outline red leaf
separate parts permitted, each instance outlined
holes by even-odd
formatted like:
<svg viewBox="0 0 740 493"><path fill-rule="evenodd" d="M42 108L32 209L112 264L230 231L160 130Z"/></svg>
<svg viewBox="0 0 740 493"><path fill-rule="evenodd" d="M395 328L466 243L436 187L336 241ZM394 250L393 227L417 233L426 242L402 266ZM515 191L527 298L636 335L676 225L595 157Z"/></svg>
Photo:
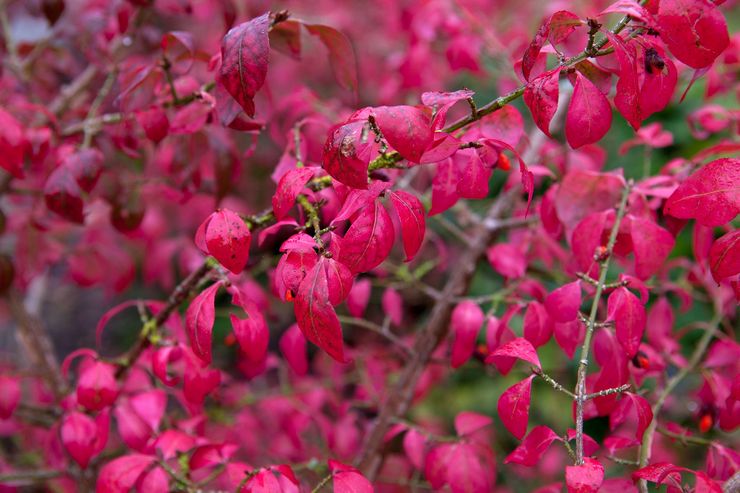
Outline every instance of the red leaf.
<svg viewBox="0 0 740 493"><path fill-rule="evenodd" d="M562 440L555 432L546 426L541 425L533 428L519 446L505 458L504 464L513 463L529 467L537 465L540 459L549 447L553 441Z"/></svg>
<svg viewBox="0 0 740 493"><path fill-rule="evenodd" d="M424 208L420 200L416 196L401 190L390 193L390 199L401 225L402 238L407 262L412 260L420 248L424 238L426 227L424 216Z"/></svg>
<svg viewBox="0 0 740 493"><path fill-rule="evenodd" d="M82 224L84 221L83 210L84 204L81 196L82 192L71 171L68 167L61 165L53 171L46 181L44 188L44 197L46 205L51 211L72 222Z"/></svg>
<svg viewBox="0 0 740 493"><path fill-rule="evenodd" d="M492 424L493 420L488 416L487 416L472 412L461 412L454 418L454 425L457 435L461 437L469 436L482 429Z"/></svg>
<svg viewBox="0 0 740 493"><path fill-rule="evenodd" d="M531 389L532 381L535 375L531 376L510 387L500 396L497 406L498 413L504 425L517 439L521 440L526 435L531 397Z"/></svg>
<svg viewBox="0 0 740 493"><path fill-rule="evenodd" d="M299 60L301 53L301 28L302 22L288 19L274 25L270 30L269 35L271 48L275 50Z"/></svg>
<svg viewBox="0 0 740 493"><path fill-rule="evenodd" d="M217 80L240 105L250 117L254 117L255 109L253 98L264 83L267 71L269 56L269 43L268 30L270 22L269 14L265 13L261 16L232 28L224 37L221 45L222 63Z"/></svg>
<svg viewBox="0 0 740 493"><path fill-rule="evenodd" d="M722 53L729 43L729 37L725 19L714 3L708 0L661 0L656 19L662 40L677 59L693 68L700 68L708 66Z"/></svg>
<svg viewBox="0 0 740 493"><path fill-rule="evenodd" d="M486 358L486 363L493 363L501 372L501 366L507 364L513 358L517 358L530 363L536 367L541 368L541 364L538 357L535 349L529 341L523 338L517 338L499 347Z"/></svg>
<svg viewBox="0 0 740 493"><path fill-rule="evenodd" d="M471 301L463 301L454 308L451 316L450 331L453 336L451 363L453 368L457 368L461 366L470 359L474 350L477 337L484 320L484 314L480 307L475 303Z"/></svg>
<svg viewBox="0 0 740 493"><path fill-rule="evenodd" d="M181 74L187 73L191 68L195 54L195 50L193 37L191 33L184 31L171 31L163 35L161 43L163 54L171 65L171 70L176 73Z"/></svg>
<svg viewBox="0 0 740 493"><path fill-rule="evenodd" d="M564 323L576 319L581 303L581 290L579 280L563 285L563 286L551 292L546 298L544 304L548 314L555 322Z"/></svg>
<svg viewBox="0 0 740 493"><path fill-rule="evenodd" d="M328 462L329 468L333 475L334 491L337 493L373 493L374 489L371 483L355 468L330 459Z"/></svg>
<svg viewBox="0 0 740 493"><path fill-rule="evenodd" d="M432 184L432 206L429 215L430 217L443 212L450 208L458 201L460 197L457 190L458 176L457 169L450 157L437 164L435 175Z"/></svg>
<svg viewBox="0 0 740 493"><path fill-rule="evenodd" d="M598 460L586 457L582 465L578 466L566 466L566 483L568 493L597 493L604 480L604 467Z"/></svg>
<svg viewBox="0 0 740 493"><path fill-rule="evenodd" d="M630 410L634 409L637 420L635 439L641 443L645 431L653 419L653 415L651 407L646 399L638 395L629 392L625 392L617 407L610 415L610 429L613 430L618 426L625 421Z"/></svg>
<svg viewBox="0 0 740 493"><path fill-rule="evenodd" d="M322 159L323 167L329 175L346 185L354 188L367 189L368 185L368 165L370 158L369 150L373 144L363 144L361 140L365 125L365 121L354 121L334 126L329 130L327 139L324 146Z"/></svg>
<svg viewBox="0 0 740 493"><path fill-rule="evenodd" d="M568 108L565 127L567 141L572 148L576 149L585 145L597 142L608 132L611 124L611 108L607 99L596 86L579 72L576 72L576 80L571 101Z"/></svg>
<svg viewBox="0 0 740 493"><path fill-rule="evenodd" d="M0 162L1 167L17 178L23 178L25 175L23 169L24 158L27 146L26 138L24 134L24 130L20 123L12 114L0 108L0 155L2 155Z"/></svg>
<svg viewBox="0 0 740 493"><path fill-rule="evenodd" d="M227 209L220 209L209 216L204 223L205 227L204 239L208 253L218 260L225 268L235 274L241 274L248 260L251 241L251 234L243 219L236 213Z"/></svg>
<svg viewBox="0 0 740 493"><path fill-rule="evenodd" d="M528 83L523 95L523 99L532 114L535 123L539 129L549 137L551 137L549 128L550 123L556 112L558 106L559 92L559 82L560 67L540 75Z"/></svg>
<svg viewBox="0 0 740 493"><path fill-rule="evenodd" d="M555 207L557 215L566 228L568 241L574 229L582 219L594 212L599 212L607 209L611 209L618 203L622 189L625 184L624 178L620 174L610 173L601 173L592 171L576 169L568 172L564 177L556 193L555 200ZM593 250L588 255L593 256Z"/></svg>
<svg viewBox="0 0 740 493"><path fill-rule="evenodd" d="M419 163L425 150L430 147L433 141L433 134L429 109L410 106L383 106L372 109L373 113L383 136L388 143L392 147L402 156L409 161Z"/></svg>
<svg viewBox="0 0 740 493"><path fill-rule="evenodd" d="M60 431L60 435L62 443L69 454L79 465L83 470L87 467L91 458L102 450L100 443L97 424L92 418L80 412L73 411L66 414L62 420ZM99 430L104 433L107 442L107 437L108 429Z"/></svg>
<svg viewBox="0 0 740 493"><path fill-rule="evenodd" d="M366 272L371 270L381 264L388 256L393 245L395 233L390 216L379 200L373 200L372 204L368 204L354 221L344 236L339 260L347 266L353 273Z"/></svg>
<svg viewBox="0 0 740 493"><path fill-rule="evenodd" d="M82 149L67 156L60 165L68 169L81 189L89 194L94 188L103 170L103 162L104 158L102 152L96 149Z"/></svg>
<svg viewBox="0 0 740 493"><path fill-rule="evenodd" d="M627 358L632 358L636 353L639 347L646 324L646 314L644 306L637 297L624 287L616 288L609 296L608 301L608 318L615 321L617 339L624 350L626 354Z"/></svg>
<svg viewBox="0 0 740 493"><path fill-rule="evenodd" d="M300 285L295 299L294 306L297 323L306 338L325 351L333 358L341 363L345 362L343 347L342 332L336 313L329 300L328 284L324 257L321 257L314 267L308 273Z"/></svg>
<svg viewBox="0 0 740 493"><path fill-rule="evenodd" d="M579 320L575 319L571 321L563 323L555 323L553 330L555 339L557 343L563 350L567 354L569 358L573 358L577 347L581 344L585 335L585 327Z"/></svg>
<svg viewBox="0 0 740 493"><path fill-rule="evenodd" d="M630 232L635 260L635 274L639 279L646 280L658 271L665 261L672 250L675 242L674 237L666 230L657 225L655 222L639 217L628 215L630 227Z"/></svg>
<svg viewBox="0 0 740 493"><path fill-rule="evenodd" d="M720 226L734 219L740 212L740 159L724 158L710 162L694 173L676 189L666 202L664 213L683 219L694 219L701 224L708 227Z"/></svg>
<svg viewBox="0 0 740 493"><path fill-rule="evenodd" d="M96 488L96 493L128 493L134 486L141 475L156 459L155 457L141 454L132 454L117 458L112 461L105 464L100 471L97 481Z"/></svg>
<svg viewBox="0 0 740 493"><path fill-rule="evenodd" d="M256 310L252 310L246 319L241 319L233 314L230 315L231 322L234 334L244 355L252 362L257 363L264 361L267 351L269 340L269 330L263 316Z"/></svg>
<svg viewBox="0 0 740 493"><path fill-rule="evenodd" d="M351 91L356 95L358 91L358 73L357 64L353 48L347 37L332 27L314 24L304 24L309 33L318 37L329 51L329 58L335 77L341 86L346 89Z"/></svg>
<svg viewBox="0 0 740 493"><path fill-rule="evenodd" d="M709 262L712 275L717 284L724 279L732 277L740 273L740 230L736 229L719 238L713 243L709 253Z"/></svg>
<svg viewBox="0 0 740 493"><path fill-rule="evenodd" d="M536 348L547 343L552 335L553 329L552 321L550 319L544 306L538 302L532 300L529 304L525 313L523 324L523 333L525 338Z"/></svg>
<svg viewBox="0 0 740 493"><path fill-rule="evenodd" d="M152 108L140 110L135 113L137 121L144 130L146 137L153 142L157 143L164 139L168 134L169 130L169 121L166 112L158 106L152 106Z"/></svg>
<svg viewBox="0 0 740 493"><path fill-rule="evenodd" d="M191 303L186 312L185 322L188 335L193 352L202 360L207 363L211 363L212 332L215 319L215 296L222 282L217 282L212 285L200 293Z"/></svg>
<svg viewBox="0 0 740 493"><path fill-rule="evenodd" d="M547 18L539 28L534 38L524 53L522 60L522 70L525 80L529 80L531 72L534 67L541 50L549 35L550 25L550 18Z"/></svg>
<svg viewBox="0 0 740 493"><path fill-rule="evenodd" d="M335 306L341 303L348 297L353 285L354 276L350 270L343 264L331 258L325 258L324 261L326 268L327 278L327 282L329 293L329 300L331 304Z"/></svg>
<svg viewBox="0 0 740 493"><path fill-rule="evenodd" d="M272 202L273 210L276 220L280 220L285 216L295 203L296 198L314 174L314 168L308 168L304 167L290 170L283 175L278 183L276 191L272 198Z"/></svg>

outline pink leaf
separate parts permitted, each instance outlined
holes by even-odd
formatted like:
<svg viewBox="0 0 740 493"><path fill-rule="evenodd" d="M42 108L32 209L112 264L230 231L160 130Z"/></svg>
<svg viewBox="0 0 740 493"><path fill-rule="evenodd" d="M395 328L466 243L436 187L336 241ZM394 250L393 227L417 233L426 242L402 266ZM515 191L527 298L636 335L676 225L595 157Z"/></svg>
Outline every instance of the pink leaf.
<svg viewBox="0 0 740 493"><path fill-rule="evenodd" d="M475 303L471 301L463 301L455 307L451 316L450 331L453 337L451 363L453 368L457 368L461 366L470 359L474 350L477 337L484 320L484 314L480 307Z"/></svg>
<svg viewBox="0 0 740 493"><path fill-rule="evenodd" d="M370 271L384 261L389 254L393 245L395 233L390 216L379 200L375 200L364 208L348 229L343 239L339 260L347 266L354 273Z"/></svg>
<svg viewBox="0 0 740 493"><path fill-rule="evenodd" d="M639 217L629 216L630 232L635 260L635 273L637 277L643 280L647 279L657 272L663 264L673 248L675 241L674 237L666 230L662 228L652 221Z"/></svg>
<svg viewBox="0 0 740 493"><path fill-rule="evenodd" d="M551 137L549 128L550 123L556 112L558 106L559 92L559 79L560 69L559 67L541 75L529 82L523 94L523 99L532 114L533 119L538 128L549 137Z"/></svg>
<svg viewBox="0 0 740 493"><path fill-rule="evenodd" d="M324 258L324 262L326 267L327 278L327 282L329 293L329 300L332 305L336 306L345 300L351 291L354 279L352 272L343 264L331 258Z"/></svg>
<svg viewBox="0 0 740 493"><path fill-rule="evenodd" d="M504 459L504 464L513 463L529 467L537 465L539 461L554 440L562 440L555 432L546 426L541 425L533 428L518 447Z"/></svg>
<svg viewBox="0 0 740 493"><path fill-rule="evenodd" d="M335 77L341 86L346 89L351 91L356 95L358 91L358 69L353 48L347 37L340 32L333 28L328 26L315 24L304 24L309 33L318 37L329 51L329 60Z"/></svg>
<svg viewBox="0 0 740 493"><path fill-rule="evenodd" d="M353 317L360 318L364 315L366 309L370 298L372 287L370 280L366 278L363 278L358 280L353 284L347 299L347 308L349 312Z"/></svg>
<svg viewBox="0 0 740 493"><path fill-rule="evenodd" d="M208 364L211 360L212 332L215 319L215 297L218 290L221 285L221 281L212 285L199 294L191 303L186 312L186 329L193 352L202 360Z"/></svg>
<svg viewBox="0 0 740 493"><path fill-rule="evenodd" d="M264 361L267 351L269 340L269 330L262 314L256 310L252 310L244 320L231 313L230 318L234 334L244 355L252 362L257 363Z"/></svg>
<svg viewBox="0 0 740 493"><path fill-rule="evenodd" d="M554 323L554 337L558 345L562 348L569 358L573 358L577 347L581 344L585 335L585 326L577 319L571 320L573 321L562 323Z"/></svg>
<svg viewBox="0 0 740 493"><path fill-rule="evenodd" d="M298 375L305 375L308 371L307 348L306 340L297 324L294 324L282 335L279 341L279 346L291 369Z"/></svg>
<svg viewBox="0 0 740 493"><path fill-rule="evenodd" d="M304 168L291 169L283 175L278 183L276 191L272 198L273 211L276 219L279 220L283 218L293 206L297 197L306 184L314 176L314 168Z"/></svg>
<svg viewBox="0 0 740 493"><path fill-rule="evenodd" d="M308 273L300 285L295 299L294 306L297 323L306 338L328 353L331 357L341 363L345 362L343 347L342 332L336 313L329 300L328 284L324 258L322 256L314 267Z"/></svg>
<svg viewBox="0 0 740 493"><path fill-rule="evenodd" d="M614 429L626 420L627 414L630 410L634 410L637 420L635 435L635 439L641 442L645 431L653 419L653 415L651 407L646 399L638 395L629 392L625 392L616 409L610 415L610 429Z"/></svg>
<svg viewBox="0 0 740 493"><path fill-rule="evenodd" d="M87 415L77 411L73 411L68 413L63 417L60 429L60 435L62 443L69 454L79 465L83 469L87 468L90 459L96 455L102 450L100 435L104 434L106 439L102 444L104 446L107 439L108 430L106 425L105 430L99 430L97 422Z"/></svg>
<svg viewBox="0 0 740 493"><path fill-rule="evenodd" d="M116 368L111 364L100 361L93 361L80 370L76 393L77 399L80 404L89 410L94 411L99 411L111 405L116 400L119 390L115 375Z"/></svg>
<svg viewBox="0 0 740 493"><path fill-rule="evenodd" d="M391 147L407 160L418 164L425 150L430 147L433 141L433 134L429 110L411 106L381 106L373 109L374 116L383 136Z"/></svg>
<svg viewBox="0 0 740 493"><path fill-rule="evenodd" d="M523 324L523 329L524 337L536 348L547 343L552 335L553 329L552 321L550 319L544 306L538 302L532 300L529 304L525 313Z"/></svg>
<svg viewBox="0 0 740 493"><path fill-rule="evenodd" d="M625 183L624 179L620 174L608 173L602 173L584 170L572 170L565 175L555 195L555 207L558 218L565 225L569 241L571 234L580 221L593 212L598 212L613 208L617 204L623 187ZM593 255L593 250L588 254Z"/></svg>
<svg viewBox="0 0 740 493"><path fill-rule="evenodd" d="M581 303L581 290L579 280L563 285L563 286L551 292L546 298L544 304L548 314L555 322L564 323L576 319Z"/></svg>
<svg viewBox="0 0 740 493"><path fill-rule="evenodd" d="M529 341L523 338L517 338L499 347L486 358L486 363L493 363L501 372L501 366L508 364L512 358L516 358L527 362L541 369L541 365L535 349Z"/></svg>
<svg viewBox="0 0 740 493"><path fill-rule="evenodd" d="M232 28L224 37L221 45L222 63L217 80L240 105L250 117L254 117L255 109L253 100L255 95L265 82L269 57L269 41L268 32L270 21L269 14L265 13L261 16Z"/></svg>
<svg viewBox="0 0 740 493"><path fill-rule="evenodd" d="M15 410L21 398L21 391L20 382L18 378L5 375L0 375L0 387L3 389L0 393L0 419L4 420L10 418Z"/></svg>
<svg viewBox="0 0 740 493"><path fill-rule="evenodd" d="M391 287L385 289L381 299L381 304L383 311L389 318L394 325L401 326L403 319L403 301L401 296L398 291Z"/></svg>
<svg viewBox="0 0 740 493"><path fill-rule="evenodd" d="M425 450L427 445L427 441L425 435L415 429L409 429L406 433L403 440L403 446L405 454L414 467L420 470L423 469L424 465Z"/></svg>
<svg viewBox="0 0 740 493"><path fill-rule="evenodd" d="M598 460L586 457L582 465L578 466L566 466L566 481L568 493L597 493L604 480L604 467Z"/></svg>
<svg viewBox="0 0 740 493"><path fill-rule="evenodd" d="M27 144L24 130L19 121L10 113L0 108L0 153L3 157L0 161L0 167L1 167L17 178L23 178L25 175L23 170L24 158L26 152Z"/></svg>
<svg viewBox="0 0 740 493"><path fill-rule="evenodd" d="M489 247L486 251L486 255L488 260L491 265L499 274L508 279L514 279L522 277L526 271L527 261L525 256L520 247L512 244L499 243Z"/></svg>
<svg viewBox="0 0 740 493"><path fill-rule="evenodd" d="M444 485L448 485L451 493L490 493L493 482L493 464L483 462L472 445L464 443L442 444L433 448L426 456L424 472L425 476L435 490L440 490Z"/></svg>
<svg viewBox="0 0 740 493"><path fill-rule="evenodd" d="M472 412L461 412L455 417L454 424L457 435L461 437L469 436L482 429L492 424L493 420L488 416L487 416Z"/></svg>
<svg viewBox="0 0 740 493"><path fill-rule="evenodd" d="M714 241L709 252L709 263L711 272L714 280L718 283L725 279L735 276L740 273L740 230L736 229Z"/></svg>
<svg viewBox="0 0 740 493"><path fill-rule="evenodd" d="M420 200L416 196L401 190L390 193L390 199L401 225L401 230L406 261L411 261L418 251L424 239L426 227L424 216L424 208Z"/></svg>
<svg viewBox="0 0 740 493"><path fill-rule="evenodd" d="M457 169L450 157L437 164L435 175L432 184L432 206L428 216L433 216L445 211L454 205L460 197L457 190L458 176Z"/></svg>
<svg viewBox="0 0 740 493"><path fill-rule="evenodd" d="M572 97L568 109L565 127L567 141L572 148L576 149L588 144L597 143L608 131L611 124L611 108L607 99L596 86L579 72L576 72L576 80Z"/></svg>
<svg viewBox="0 0 740 493"><path fill-rule="evenodd" d="M155 457L141 454L133 454L120 457L104 465L100 471L97 481L96 488L96 493L128 493L134 486L141 475L156 459Z"/></svg>
<svg viewBox="0 0 740 493"><path fill-rule="evenodd" d="M609 296L608 301L608 318L615 321L617 339L624 350L627 358L632 358L636 353L639 347L646 324L646 312L644 306L637 297L624 287L616 288Z"/></svg>
<svg viewBox="0 0 740 493"><path fill-rule="evenodd" d="M516 438L521 440L526 433L527 429L531 396L531 389L532 381L535 375L533 375L508 388L501 396L498 401L497 407L498 413L504 425Z"/></svg>
<svg viewBox="0 0 740 493"><path fill-rule="evenodd" d="M720 226L730 221L740 213L740 159L724 158L710 162L694 173L676 189L666 202L664 213L683 219L694 219L701 224L708 227Z"/></svg>
<svg viewBox="0 0 740 493"><path fill-rule="evenodd" d="M661 37L676 58L693 68L701 68L711 65L729 44L729 37L725 19L714 3L708 0L661 0L656 18Z"/></svg>
<svg viewBox="0 0 740 493"><path fill-rule="evenodd" d="M356 469L350 466L329 459L329 468L333 475L334 492L339 493L373 493L374 489L371 483Z"/></svg>

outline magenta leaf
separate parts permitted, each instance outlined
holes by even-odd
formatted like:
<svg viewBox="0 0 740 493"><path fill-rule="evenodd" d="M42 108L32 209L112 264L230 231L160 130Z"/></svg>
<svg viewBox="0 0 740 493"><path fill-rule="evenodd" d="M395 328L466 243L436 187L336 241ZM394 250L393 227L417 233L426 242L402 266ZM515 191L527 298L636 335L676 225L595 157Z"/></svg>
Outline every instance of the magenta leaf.
<svg viewBox="0 0 740 493"><path fill-rule="evenodd" d="M67 166L59 165L49 176L44 187L44 199L48 209L62 217L72 222L80 224L84 222L83 210L84 206L81 189L76 180L71 170Z"/></svg>
<svg viewBox="0 0 740 493"><path fill-rule="evenodd" d="M528 306L524 316L523 327L524 338L528 340L536 348L547 343L552 335L553 329L553 325L544 306L538 302L532 300Z"/></svg>
<svg viewBox="0 0 740 493"><path fill-rule="evenodd" d="M16 178L23 178L25 175L23 167L27 144L23 128L16 118L10 113L0 107L0 153L3 157L0 161L0 166Z"/></svg>
<svg viewBox="0 0 740 493"><path fill-rule="evenodd" d="M277 220L281 220L293 206L298 195L314 174L314 169L305 167L290 170L283 175L278 183L276 191L272 198L273 211Z"/></svg>
<svg viewBox="0 0 740 493"><path fill-rule="evenodd" d="M486 363L493 363L501 372L502 366L509 365L510 361L515 358L525 361L541 369L541 365L535 349L531 343L526 339L522 338L517 338L499 347L486 358ZM508 373L508 371L502 373Z"/></svg>
<svg viewBox="0 0 740 493"><path fill-rule="evenodd" d="M549 128L550 123L556 112L558 104L559 94L559 81L560 68L556 68L541 75L530 81L525 90L522 98L532 114L535 123L539 129L549 137L551 137Z"/></svg>
<svg viewBox="0 0 740 493"><path fill-rule="evenodd" d="M358 90L358 72L357 63L352 45L345 35L333 28L325 25L311 24L303 24L310 34L317 36L329 51L329 60L336 79L342 87L357 94Z"/></svg>
<svg viewBox="0 0 740 493"><path fill-rule="evenodd" d="M566 466L566 483L568 493L597 493L604 480L604 467L598 460L586 457L583 464L579 466Z"/></svg>
<svg viewBox="0 0 740 493"><path fill-rule="evenodd" d="M488 248L486 252L487 259L496 272L508 279L514 279L522 277L526 273L527 263L526 257L518 245L499 243Z"/></svg>
<svg viewBox="0 0 740 493"><path fill-rule="evenodd" d="M279 341L279 346L280 350L286 359L291 369L296 375L305 375L308 370L307 347L306 340L301 330L295 323L282 335Z"/></svg>
<svg viewBox="0 0 740 493"><path fill-rule="evenodd" d="M186 328L193 352L202 360L208 364L211 360L212 332L215 319L215 297L222 282L217 282L212 285L203 291L190 303L185 315Z"/></svg>
<svg viewBox="0 0 740 493"><path fill-rule="evenodd" d="M581 290L579 281L574 281L552 291L546 298L544 304L548 314L552 318L554 322L561 323L569 322L577 318L581 303Z"/></svg>
<svg viewBox="0 0 740 493"><path fill-rule="evenodd" d="M541 425L532 429L519 446L505 458L504 464L513 463L529 467L537 465L539 461L554 440L562 440L555 432L546 426Z"/></svg>
<svg viewBox="0 0 740 493"><path fill-rule="evenodd" d="M307 339L317 345L338 362L345 362L343 347L342 332L336 313L330 302L327 276L324 257L321 257L314 267L309 271L301 283L294 301L294 306L297 324Z"/></svg>
<svg viewBox="0 0 740 493"><path fill-rule="evenodd" d="M461 366L470 359L474 350L477 337L484 320L484 314L480 307L475 303L471 301L463 301L454 308L451 316L450 331L453 337L451 360L452 367L457 368Z"/></svg>
<svg viewBox="0 0 740 493"><path fill-rule="evenodd" d="M393 245L395 235L392 221L388 213L379 200L373 200L371 204L367 205L351 225L344 236L339 260L347 266L353 273L366 272L371 270L381 264L388 256Z"/></svg>
<svg viewBox="0 0 740 493"><path fill-rule="evenodd" d="M102 449L107 441L108 429L107 412L101 413L101 424L106 426L98 426L98 423L89 416L83 413L76 411L71 411L63 417L60 429L60 435L62 443L69 454L79 465L82 469L86 469L91 458L98 454Z"/></svg>
<svg viewBox="0 0 740 493"><path fill-rule="evenodd" d="M653 419L653 413L649 402L644 398L630 392L625 392L614 411L610 415L610 429L613 430L627 419L628 414L633 410L637 421L635 429L635 439L641 442L645 431Z"/></svg>
<svg viewBox="0 0 740 493"><path fill-rule="evenodd" d="M709 263L711 272L714 280L718 283L725 279L735 276L740 273L740 230L736 229L714 241L709 252Z"/></svg>
<svg viewBox="0 0 740 493"><path fill-rule="evenodd" d="M331 258L324 258L323 261L325 265L327 278L327 284L329 292L329 300L331 304L335 306L347 299L352 288L354 276L350 270L343 264Z"/></svg>
<svg viewBox="0 0 740 493"><path fill-rule="evenodd" d="M726 23L724 18L714 3L708 0L661 0L656 19L662 40L677 59L693 68L701 68L711 65L729 44L729 37Z"/></svg>
<svg viewBox="0 0 740 493"><path fill-rule="evenodd" d="M673 248L675 241L673 235L650 220L629 215L630 232L635 260L635 273L638 278L643 280L647 279L657 272L663 264Z"/></svg>
<svg viewBox="0 0 740 493"><path fill-rule="evenodd" d="M6 419L10 418L18 405L21 397L21 389L20 382L18 378L5 375L0 375L0 387L3 391L0 395L0 419L6 420Z"/></svg>
<svg viewBox="0 0 740 493"><path fill-rule="evenodd" d="M157 459L153 456L138 454L132 454L119 457L104 465L100 471L97 481L96 488L96 493L128 493L134 486L141 475Z"/></svg>
<svg viewBox="0 0 740 493"><path fill-rule="evenodd" d="M528 421L531 396L531 389L532 381L535 376L534 374L520 382L513 385L503 392L498 401L497 407L498 413L504 425L516 438L521 440L526 433Z"/></svg>
<svg viewBox="0 0 740 493"><path fill-rule="evenodd" d="M151 108L140 110L135 113L137 121L144 131L147 138L153 142L158 143L168 135L170 125L165 110L157 106Z"/></svg>
<svg viewBox="0 0 740 493"><path fill-rule="evenodd" d="M389 287L384 290L381 300L381 306L383 311L393 324L397 326L401 326L403 319L403 301L399 292L395 288Z"/></svg>
<svg viewBox="0 0 740 493"><path fill-rule="evenodd" d="M740 213L740 159L724 158L710 162L691 175L687 180L682 183L668 199L665 205L664 212L672 216L683 219L694 219L701 224L708 227L720 226L730 221Z"/></svg>
<svg viewBox="0 0 740 493"><path fill-rule="evenodd" d="M407 262L412 260L420 248L423 241L426 229L426 225L424 217L424 209L420 200L415 196L407 192L400 190L390 193L390 199L401 225L401 233Z"/></svg>
<svg viewBox="0 0 740 493"><path fill-rule="evenodd" d="M390 146L406 159L414 163L419 163L424 152L433 143L433 134L429 110L411 106L383 106L372 109L375 118L383 136Z"/></svg>
<svg viewBox="0 0 740 493"><path fill-rule="evenodd" d="M541 50L548 38L550 30L550 20L548 17L539 28L534 38L524 53L522 60L522 70L525 80L529 80L532 70L536 63Z"/></svg>
<svg viewBox="0 0 740 493"><path fill-rule="evenodd" d="M598 212L613 208L618 201L625 181L621 174L611 173L601 173L593 171L574 169L565 175L555 195L555 207L558 218L565 226L567 233L567 239L570 240L571 233L581 220L593 212ZM593 255L593 249L588 255Z"/></svg>
<svg viewBox="0 0 740 493"><path fill-rule="evenodd" d="M250 118L255 116L254 96L264 83L267 71L269 56L269 41L268 32L270 21L269 14L265 13L261 16L232 28L224 37L221 45L222 63L217 80L226 90L241 106Z"/></svg>
<svg viewBox="0 0 740 493"><path fill-rule="evenodd" d="M579 72L576 72L576 80L571 100L567 113L565 127L566 137L569 144L574 149L599 141L609 130L611 123L611 108L607 99L601 91L590 81Z"/></svg>
<svg viewBox="0 0 740 493"><path fill-rule="evenodd" d="M432 184L432 206L428 216L432 216L442 213L454 205L459 200L460 196L457 190L457 184L459 180L458 171L456 166L451 158L447 158L437 164L435 175Z"/></svg>
<svg viewBox="0 0 740 493"><path fill-rule="evenodd" d="M228 270L235 274L241 274L248 260L251 241L251 233L244 221L237 213L227 209L220 209L212 214L204 223L204 239L207 251L211 255Z"/></svg>
<svg viewBox="0 0 740 493"><path fill-rule="evenodd" d="M639 347L646 324L646 313L645 308L641 301L625 287L616 288L609 296L608 301L608 318L615 321L617 339L624 350L627 358L632 358L636 353Z"/></svg>
<svg viewBox="0 0 740 493"><path fill-rule="evenodd" d="M455 416L454 425L457 435L461 437L469 436L482 429L492 424L493 420L488 416L472 412L466 412L468 411L459 413Z"/></svg>

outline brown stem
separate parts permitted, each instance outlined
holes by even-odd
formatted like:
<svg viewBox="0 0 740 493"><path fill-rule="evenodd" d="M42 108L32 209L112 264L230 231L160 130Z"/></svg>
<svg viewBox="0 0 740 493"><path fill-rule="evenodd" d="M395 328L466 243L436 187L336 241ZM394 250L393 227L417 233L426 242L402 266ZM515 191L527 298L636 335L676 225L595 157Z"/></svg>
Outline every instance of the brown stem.
<svg viewBox="0 0 740 493"><path fill-rule="evenodd" d="M43 482L55 478L63 476L66 472L55 470L28 470L26 471L14 471L0 474L0 484L5 483L26 483Z"/></svg>
<svg viewBox="0 0 740 493"><path fill-rule="evenodd" d="M429 319L415 340L413 353L381 407L380 412L374 426L368 435L357 461L358 466L371 481L376 477L382 462L381 448L384 436L396 417L405 415L410 406L420 377L436 347L446 336L454 301L466 292L479 260L500 229L501 219L514 200L516 192L510 191L499 196L491 206L483 223L470 238L467 248L457 262L458 267L453 272L442 292L442 296L435 304Z"/></svg>
<svg viewBox="0 0 740 493"><path fill-rule="evenodd" d="M18 328L18 334L20 341L29 357L31 365L39 369L44 379L57 400L61 399L67 391L65 383L61 376L60 368L54 352L53 345L41 321L26 310L22 297L16 290L11 290L8 295L8 304L13 317L16 321Z"/></svg>

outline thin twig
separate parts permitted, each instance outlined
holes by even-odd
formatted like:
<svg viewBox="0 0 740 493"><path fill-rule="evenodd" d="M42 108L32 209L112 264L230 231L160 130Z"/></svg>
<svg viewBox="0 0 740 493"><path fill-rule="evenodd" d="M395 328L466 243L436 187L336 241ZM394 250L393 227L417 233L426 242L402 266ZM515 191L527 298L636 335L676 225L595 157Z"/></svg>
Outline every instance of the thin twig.
<svg viewBox="0 0 740 493"><path fill-rule="evenodd" d="M557 390L567 395L573 399L576 399L576 395L564 387L559 383L540 369L536 367L531 367L532 372L536 375L540 377L547 382Z"/></svg>
<svg viewBox="0 0 740 493"><path fill-rule="evenodd" d="M606 278L613 250L622 220L626 213L627 202L631 189L631 182L624 188L614 224L611 230L605 254L599 259L599 276L587 323L585 338L581 350L577 376L577 382L575 391L576 397L576 465L582 465L584 456L583 426L584 418L584 405L587 397L586 386L586 375L589 362L589 356L591 341L596 323L596 318L601 297L606 282Z"/></svg>

